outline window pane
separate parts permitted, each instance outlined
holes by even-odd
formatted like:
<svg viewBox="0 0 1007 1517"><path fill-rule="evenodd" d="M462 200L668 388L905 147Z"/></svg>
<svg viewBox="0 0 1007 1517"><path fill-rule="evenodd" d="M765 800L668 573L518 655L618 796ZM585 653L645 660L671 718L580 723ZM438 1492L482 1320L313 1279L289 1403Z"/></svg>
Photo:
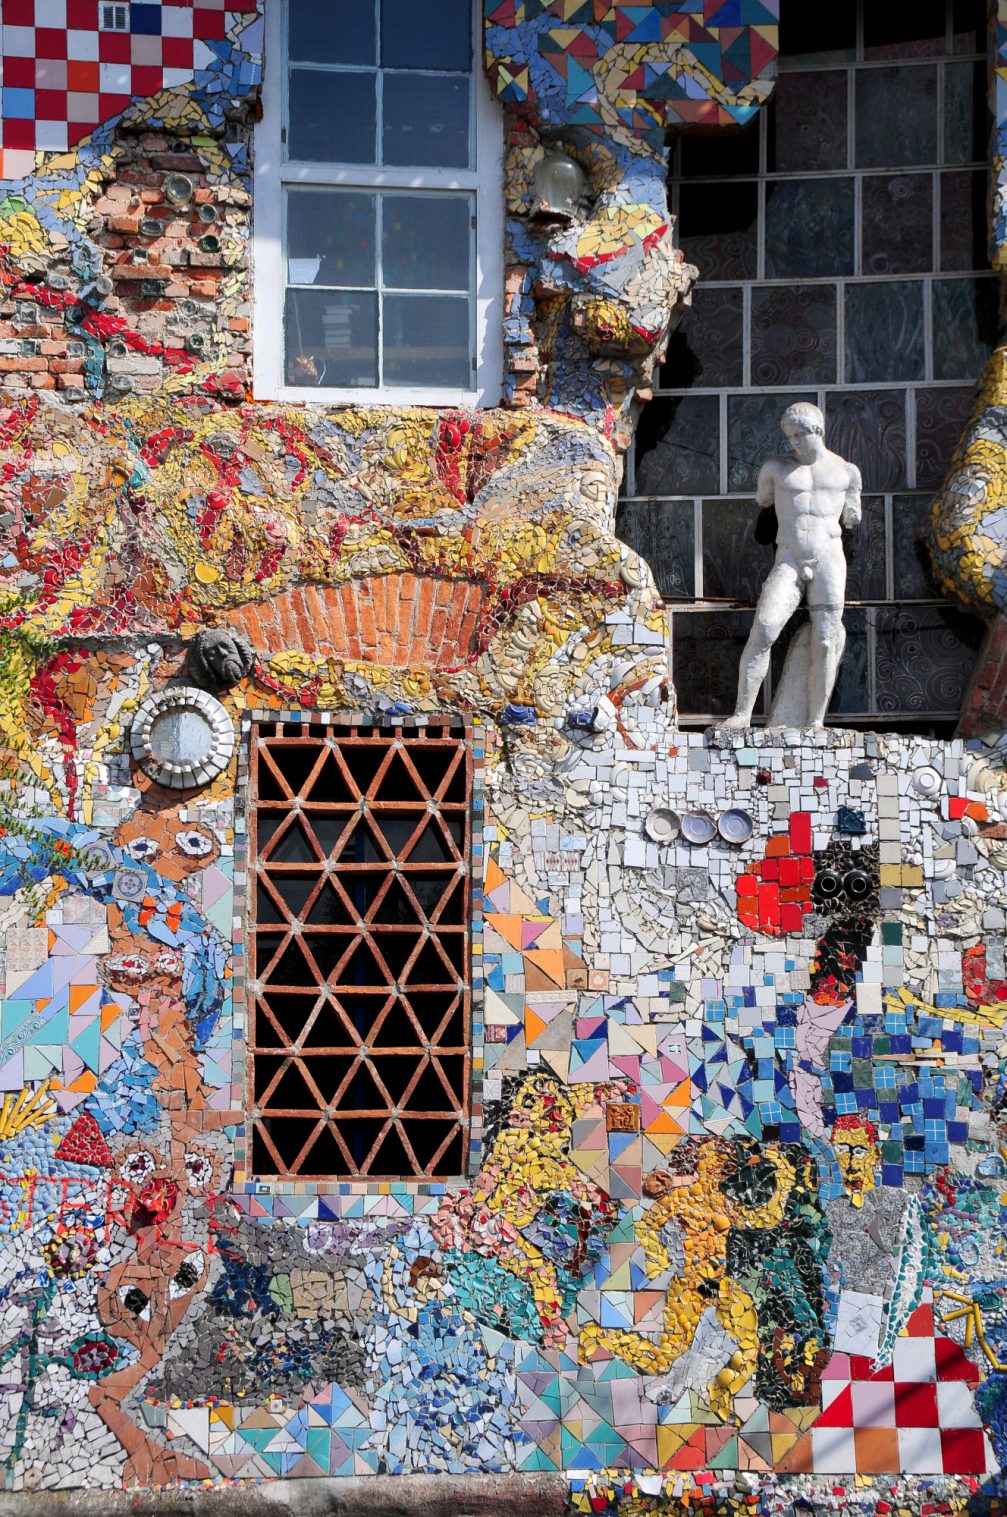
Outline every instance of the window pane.
<svg viewBox="0 0 1007 1517"><path fill-rule="evenodd" d="M929 607L910 610L877 609L877 708L882 714L908 714L927 711L957 713L984 630L982 622L948 607Z"/></svg>
<svg viewBox="0 0 1007 1517"><path fill-rule="evenodd" d="M984 53L986 49L988 18L988 0L954 0L953 9L953 52L958 53Z"/></svg>
<svg viewBox="0 0 1007 1517"><path fill-rule="evenodd" d="M467 389L473 384L472 349L470 330L470 304L468 297L408 295L386 295L382 305L383 373L385 383L394 385L433 386Z"/></svg>
<svg viewBox="0 0 1007 1517"><path fill-rule="evenodd" d="M381 63L385 68L471 70L473 25L471 0L422 0L422 25L417 25L418 15L416 0L381 0Z"/></svg>
<svg viewBox="0 0 1007 1517"><path fill-rule="evenodd" d="M922 378L924 373L923 288L920 282L885 281L873 284L848 285L845 290L846 381L856 383L884 380Z"/></svg>
<svg viewBox="0 0 1007 1517"><path fill-rule="evenodd" d="M847 602L884 599L886 594L885 515L883 498L865 496L862 500L861 522L856 529L843 531L843 542L847 565L847 579L846 596Z"/></svg>
<svg viewBox="0 0 1007 1517"><path fill-rule="evenodd" d="M783 181L766 185L765 261L767 279L853 274L854 181L850 179L820 178Z"/></svg>
<svg viewBox="0 0 1007 1517"><path fill-rule="evenodd" d="M376 75L372 73L332 72L293 67L289 74L288 127L286 154L288 160L353 164L374 164L376 149Z"/></svg>
<svg viewBox="0 0 1007 1517"><path fill-rule="evenodd" d="M680 713L684 717L698 715L724 716L733 711L737 694L738 666L753 619L752 611L676 612L672 618L672 672ZM755 715L763 714L765 709L765 687L756 702Z"/></svg>
<svg viewBox="0 0 1007 1517"><path fill-rule="evenodd" d="M466 167L469 163L469 123L470 79L453 75L384 74L383 79L383 160L385 164L424 167Z"/></svg>
<svg viewBox="0 0 1007 1517"><path fill-rule="evenodd" d="M941 598L941 593L936 583L925 539L930 517L931 495L898 495L893 498L893 551L894 593L896 601L915 600L931 600Z"/></svg>
<svg viewBox="0 0 1007 1517"><path fill-rule="evenodd" d="M943 56L945 51L945 0L914 0L909 4L894 4L875 0L864 7L864 57L869 59L927 57Z"/></svg>
<svg viewBox="0 0 1007 1517"><path fill-rule="evenodd" d="M950 164L980 162L986 159L989 133L989 120L986 102L985 63L949 63L945 70L945 161Z"/></svg>
<svg viewBox="0 0 1007 1517"><path fill-rule="evenodd" d="M754 501L705 500L702 504L702 536L703 592L705 598L727 598L755 602L774 559L774 546L757 542L754 533L760 509Z"/></svg>
<svg viewBox="0 0 1007 1517"><path fill-rule="evenodd" d="M855 463L861 471L864 487L867 491L884 491L904 487L906 466L906 397L903 391L880 390L851 392L827 395L825 404L826 424L826 441L829 448Z"/></svg>
<svg viewBox="0 0 1007 1517"><path fill-rule="evenodd" d="M936 70L931 67L860 69L856 76L856 164L861 167L897 167L934 162L936 157Z"/></svg>
<svg viewBox="0 0 1007 1517"><path fill-rule="evenodd" d="M375 387L378 382L377 347L377 296L373 293L291 289L287 291L285 317L285 377L288 384L346 387Z"/></svg>
<svg viewBox="0 0 1007 1517"><path fill-rule="evenodd" d="M817 391L811 390L768 395L756 394L730 395L727 402L728 456L728 475L727 486L730 491L754 490L760 468L767 458L780 455L786 445L780 426L780 418L788 406L799 401L807 401L817 405Z"/></svg>
<svg viewBox="0 0 1007 1517"><path fill-rule="evenodd" d="M941 211L941 269L946 272L980 270L990 267L987 245L987 170L978 170L970 172L953 172L940 175Z"/></svg>
<svg viewBox="0 0 1007 1517"><path fill-rule="evenodd" d="M302 285L375 286L375 195L358 192L337 192L296 188L287 190L286 249L288 283Z"/></svg>
<svg viewBox="0 0 1007 1517"><path fill-rule="evenodd" d="M731 187L728 194L721 185L696 184L682 185L679 197L679 241L687 260L697 265L703 280L733 280L754 278L757 270L757 238L758 192L755 184L742 183Z"/></svg>
<svg viewBox="0 0 1007 1517"><path fill-rule="evenodd" d="M784 6L780 27L781 64L795 66L813 63L850 61L855 57L856 31L856 0L835 0L826 7L818 7L797 2Z"/></svg>
<svg viewBox="0 0 1007 1517"><path fill-rule="evenodd" d="M685 135L680 139L681 171L686 177L713 177L732 176L759 172L759 131L757 119L740 131L719 132L709 137Z"/></svg>
<svg viewBox="0 0 1007 1517"><path fill-rule="evenodd" d="M932 268L933 219L932 180L928 174L865 176L862 182L862 272L866 274L888 274L930 272Z"/></svg>
<svg viewBox="0 0 1007 1517"><path fill-rule="evenodd" d="M701 285L694 289L691 307L684 312L680 323L670 338L666 360L660 371L660 385L666 388L685 388L689 386L740 385L743 378L743 293L741 288Z"/></svg>
<svg viewBox="0 0 1007 1517"><path fill-rule="evenodd" d="M752 291L752 344L751 378L754 385L779 385L835 382L837 357L836 334L836 295L834 286L795 285L757 289Z"/></svg>
<svg viewBox="0 0 1007 1517"><path fill-rule="evenodd" d="M916 392L916 485L921 488L936 489L943 481L955 449L973 409L975 389L970 385L936 389L923 387Z"/></svg>
<svg viewBox="0 0 1007 1517"><path fill-rule="evenodd" d="M384 288L460 290L468 291L470 281L473 199L467 195L387 195L383 197L382 267Z"/></svg>
<svg viewBox="0 0 1007 1517"><path fill-rule="evenodd" d="M934 374L937 379L975 379L992 350L997 331L998 305L996 281L992 278L935 280L933 288L934 348Z"/></svg>
<svg viewBox="0 0 1007 1517"><path fill-rule="evenodd" d="M636 472L636 493L640 495L714 494L719 488L719 403L717 397L686 396L682 397L660 397L651 402L642 413L635 440Z"/></svg>
<svg viewBox="0 0 1007 1517"><path fill-rule="evenodd" d="M778 80L769 106L768 168L780 172L805 172L847 168L847 76L845 72L782 73Z"/></svg>
<svg viewBox="0 0 1007 1517"><path fill-rule="evenodd" d="M653 570L659 592L665 598L691 597L695 592L694 557L694 508L691 500L635 500L619 502L615 535L640 555Z"/></svg>
<svg viewBox="0 0 1007 1517"><path fill-rule="evenodd" d="M368 0L326 0L321 6L317 0L288 0L288 56L293 61L349 65L374 65L376 61L376 33L374 7Z"/></svg>

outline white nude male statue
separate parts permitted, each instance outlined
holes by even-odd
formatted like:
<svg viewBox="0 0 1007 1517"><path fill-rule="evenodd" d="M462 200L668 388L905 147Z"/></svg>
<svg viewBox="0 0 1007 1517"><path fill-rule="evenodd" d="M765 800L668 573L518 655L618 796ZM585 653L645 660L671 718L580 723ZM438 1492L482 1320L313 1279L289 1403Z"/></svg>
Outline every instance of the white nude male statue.
<svg viewBox="0 0 1007 1517"><path fill-rule="evenodd" d="M762 507L774 505L778 522L776 559L760 593L753 626L741 659L736 710L723 725L734 728L749 727L756 699L769 667L772 646L804 598L811 621L792 642L769 724L821 727L832 694L846 637L842 620L847 570L841 532L861 520L860 470L825 447L823 413L813 404L801 402L786 408L780 425L792 448L792 456L771 458L763 466L758 477L757 502Z"/></svg>

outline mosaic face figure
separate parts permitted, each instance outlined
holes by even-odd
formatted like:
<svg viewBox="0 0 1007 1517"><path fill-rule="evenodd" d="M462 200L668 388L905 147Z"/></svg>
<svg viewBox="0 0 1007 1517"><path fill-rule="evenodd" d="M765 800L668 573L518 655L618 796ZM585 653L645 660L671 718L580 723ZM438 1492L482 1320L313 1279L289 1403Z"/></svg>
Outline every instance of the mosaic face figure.
<svg viewBox="0 0 1007 1517"><path fill-rule="evenodd" d="M838 1117L833 1127L832 1142L845 1191L854 1207L863 1207L865 1194L875 1188L875 1171L879 1161L878 1134L873 1123L854 1115Z"/></svg>

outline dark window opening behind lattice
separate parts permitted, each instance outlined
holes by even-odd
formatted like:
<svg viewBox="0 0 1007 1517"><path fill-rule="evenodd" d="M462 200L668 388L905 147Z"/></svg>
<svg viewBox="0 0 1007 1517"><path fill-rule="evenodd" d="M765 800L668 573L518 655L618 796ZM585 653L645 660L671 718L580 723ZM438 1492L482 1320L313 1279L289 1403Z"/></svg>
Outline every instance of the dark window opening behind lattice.
<svg viewBox="0 0 1007 1517"><path fill-rule="evenodd" d="M250 1014L253 1169L257 1175L288 1177L443 1178L463 1173L469 1108L471 752L463 726L441 723L390 732L370 725L328 729L272 722L253 728L251 748L251 877Z"/></svg>

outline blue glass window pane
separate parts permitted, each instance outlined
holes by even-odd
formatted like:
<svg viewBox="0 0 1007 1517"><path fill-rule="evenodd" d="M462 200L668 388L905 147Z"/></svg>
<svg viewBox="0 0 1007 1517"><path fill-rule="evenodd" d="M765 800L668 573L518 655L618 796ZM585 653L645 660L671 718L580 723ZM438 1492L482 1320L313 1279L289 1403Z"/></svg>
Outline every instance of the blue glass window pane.
<svg viewBox="0 0 1007 1517"><path fill-rule="evenodd" d="M656 397L643 411L635 439L635 493L642 496L716 493L719 488L719 404L717 396Z"/></svg>
<svg viewBox="0 0 1007 1517"><path fill-rule="evenodd" d="M620 501L616 522L616 536L633 549L647 562L653 571L659 592L666 599L692 597L695 591L694 556L694 508L692 500L638 500Z"/></svg>
<svg viewBox="0 0 1007 1517"><path fill-rule="evenodd" d="M845 379L850 383L924 378L923 286L918 281L885 281L876 283L848 285L845 294Z"/></svg>
<svg viewBox="0 0 1007 1517"><path fill-rule="evenodd" d="M938 279L933 284L934 376L938 379L975 379L991 353L996 338L998 319L998 300L996 280L992 277L974 279Z"/></svg>
<svg viewBox="0 0 1007 1517"><path fill-rule="evenodd" d="M743 292L740 288L701 284L693 290L691 307L683 313L681 321L669 341L666 360L660 371L660 385L665 388L687 388L691 386L740 385L743 378Z"/></svg>
<svg viewBox="0 0 1007 1517"><path fill-rule="evenodd" d="M933 211L932 178L929 174L866 175L862 182L862 273L876 275L930 272L933 267Z"/></svg>
<svg viewBox="0 0 1007 1517"><path fill-rule="evenodd" d="M826 441L829 448L855 463L860 469L865 490L875 492L904 488L906 475L906 396L904 391L877 390L831 393L825 397Z"/></svg>
<svg viewBox="0 0 1007 1517"><path fill-rule="evenodd" d="M881 167L894 168L935 162L937 145L936 108L937 70L930 66L863 69L856 72L856 163L858 167Z"/></svg>
<svg viewBox="0 0 1007 1517"><path fill-rule="evenodd" d="M949 164L986 162L990 125L986 94L986 68L984 63L956 62L945 66L945 115L944 128L945 162Z"/></svg>
<svg viewBox="0 0 1007 1517"><path fill-rule="evenodd" d="M818 170L846 169L848 155L847 132L847 75L845 71L827 72L817 71L806 73L781 72L768 108L768 167L770 171L808 173Z"/></svg>
<svg viewBox="0 0 1007 1517"><path fill-rule="evenodd" d="M755 183L733 184L727 192L721 184L683 184L679 192L678 238L686 259L697 266L704 281L754 279L757 269L758 191Z"/></svg>
<svg viewBox="0 0 1007 1517"><path fill-rule="evenodd" d="M737 692L738 666L753 621L753 611L683 611L672 615L672 670L680 714L684 716L724 716L733 711ZM765 714L765 690L756 704L756 715Z"/></svg>
<svg viewBox="0 0 1007 1517"><path fill-rule="evenodd" d="M829 178L790 180L768 184L766 189L765 264L767 278L808 278L854 273L854 180Z"/></svg>
<svg viewBox="0 0 1007 1517"><path fill-rule="evenodd" d="M756 542L754 531L760 508L751 500L742 501L722 499L702 501L702 538L703 592L705 598L723 598L755 602L774 559L774 546Z"/></svg>
<svg viewBox="0 0 1007 1517"><path fill-rule="evenodd" d="M837 361L836 316L836 293L833 285L791 285L786 287L755 288L752 292L751 378L753 385L797 385L835 382Z"/></svg>

